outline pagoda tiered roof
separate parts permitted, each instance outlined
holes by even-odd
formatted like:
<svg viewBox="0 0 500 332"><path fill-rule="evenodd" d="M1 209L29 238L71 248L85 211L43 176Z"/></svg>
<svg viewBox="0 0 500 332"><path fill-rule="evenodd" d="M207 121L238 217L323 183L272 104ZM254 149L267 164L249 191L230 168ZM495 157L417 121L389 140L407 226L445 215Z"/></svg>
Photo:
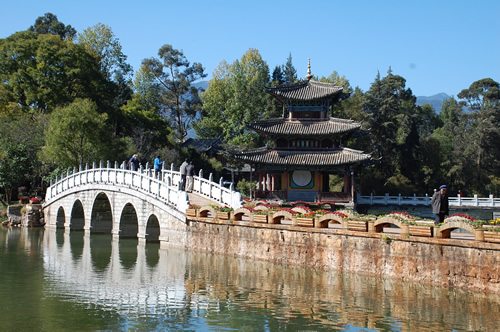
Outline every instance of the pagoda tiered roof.
<svg viewBox="0 0 500 332"><path fill-rule="evenodd" d="M248 163L263 164L267 165L280 166L305 167L327 167L349 165L361 163L371 159L370 154L366 154L361 151L347 148L339 148L331 150L324 149L314 150L299 150L273 149L266 147L256 149L240 153L234 153L233 156Z"/></svg>
<svg viewBox="0 0 500 332"><path fill-rule="evenodd" d="M308 101L333 98L342 93L343 87L335 85L331 83L320 82L312 80L303 80L295 83L284 84L273 87L267 87L266 91L281 101L285 100Z"/></svg>
<svg viewBox="0 0 500 332"><path fill-rule="evenodd" d="M266 135L271 136L284 136L288 135L295 136L323 136L343 134L349 133L360 129L362 124L350 120L335 118L331 118L322 120L318 119L287 119L279 118L277 119L257 120L247 125L249 128Z"/></svg>

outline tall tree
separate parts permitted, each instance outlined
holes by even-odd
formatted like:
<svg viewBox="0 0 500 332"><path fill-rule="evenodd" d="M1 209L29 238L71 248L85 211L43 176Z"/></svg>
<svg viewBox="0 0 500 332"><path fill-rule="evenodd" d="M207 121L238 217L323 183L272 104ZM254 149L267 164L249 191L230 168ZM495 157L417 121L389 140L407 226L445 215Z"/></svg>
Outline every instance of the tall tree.
<svg viewBox="0 0 500 332"><path fill-rule="evenodd" d="M417 162L419 153L419 139L417 121L418 110L415 104L416 100L411 91L405 87L406 80L402 77L392 74L390 67L387 76L381 79L379 73L367 92L363 109L368 115L371 134L371 144L375 150L372 156L383 159L379 166L384 177L388 179L400 173L411 180L415 179L419 166Z"/></svg>
<svg viewBox="0 0 500 332"><path fill-rule="evenodd" d="M152 160L156 151L169 145L170 144L171 132L168 120L161 117L161 89L160 84L143 64L135 76L134 83L134 88L135 92L132 98L122 108L124 115L123 123L124 131L131 140L127 150L129 155L137 152L141 152L141 158L148 160Z"/></svg>
<svg viewBox="0 0 500 332"><path fill-rule="evenodd" d="M229 66L223 62L214 73L214 77L209 83L208 89L202 96L204 103L205 116L197 126L199 134L214 135L221 136L227 143L244 146L256 146L259 136L247 129L246 124L255 120L271 116L268 101L268 97L264 90L269 83L269 69L257 49L249 49L241 58ZM217 123L220 128L217 132Z"/></svg>
<svg viewBox="0 0 500 332"><path fill-rule="evenodd" d="M492 181L496 181L494 177L498 178L500 173L500 147L498 143L500 140L500 96L499 83L489 78L486 78L472 83L469 88L461 91L458 95L461 100L460 105L467 107L472 112L463 118L468 120L467 125L463 127L467 145L462 155L469 160L469 165L474 165L469 174L474 174L470 177L471 186L476 187L479 192L486 193L484 189L486 185Z"/></svg>
<svg viewBox="0 0 500 332"><path fill-rule="evenodd" d="M163 116L169 118L175 129L177 139L181 141L185 139L193 121L200 110L202 103L199 94L199 89L194 86L193 83L207 76L204 72L202 65L198 63L191 64L184 55L182 50L175 49L170 45L166 44L160 48L158 53L159 59L153 58L143 60L143 63L161 84L163 87L162 96Z"/></svg>
<svg viewBox="0 0 500 332"><path fill-rule="evenodd" d="M283 66L284 83L293 83L297 81L297 72L292 62L292 57L291 52L290 52L286 62Z"/></svg>
<svg viewBox="0 0 500 332"><path fill-rule="evenodd" d="M51 34L60 36L62 40L67 39L73 39L77 32L71 25L65 25L58 20L57 16L51 13L46 13L45 15L37 18L34 25L27 30L34 32L38 34Z"/></svg>
<svg viewBox="0 0 500 332"><path fill-rule="evenodd" d="M92 54L98 58L101 66L101 69L108 79L114 78L117 74L126 79L132 74L132 66L126 62L127 56L122 51L122 46L110 27L101 23L95 25L86 29L78 35L79 44L83 46L90 54Z"/></svg>
<svg viewBox="0 0 500 332"><path fill-rule="evenodd" d="M274 85L279 85L284 83L285 82L284 78L284 74L281 66L276 66L272 74L272 82L270 82Z"/></svg>
<svg viewBox="0 0 500 332"><path fill-rule="evenodd" d="M208 84L208 89L201 94L203 105L202 118L193 125L195 132L199 137L206 138L216 138L224 135L221 131L221 126L226 120L226 116L228 111L229 101L231 97L231 66L227 62L223 60L219 64L214 70L212 74L212 78Z"/></svg>
<svg viewBox="0 0 500 332"><path fill-rule="evenodd" d="M8 203L10 200L10 194L14 188L35 181L41 174L41 166L37 154L43 143L44 116L39 116L33 117L20 111L11 108L7 110L0 105L0 146L0 200L2 195Z"/></svg>
<svg viewBox="0 0 500 332"><path fill-rule="evenodd" d="M108 83L102 75L97 61L80 46L69 40L62 40L59 36L50 34L38 34L28 31L22 31L0 40L0 80L7 92L5 98L21 106L24 111L49 112L58 106L65 106L76 98L90 98L100 104L104 104L110 99Z"/></svg>
<svg viewBox="0 0 500 332"><path fill-rule="evenodd" d="M99 114L96 104L88 99L77 99L66 107L57 108L51 115L46 135L46 140L45 145L42 150L42 159L47 163L53 163L63 168L68 168L77 166L85 163L107 159L109 151L113 148L112 139L106 124L107 114Z"/></svg>

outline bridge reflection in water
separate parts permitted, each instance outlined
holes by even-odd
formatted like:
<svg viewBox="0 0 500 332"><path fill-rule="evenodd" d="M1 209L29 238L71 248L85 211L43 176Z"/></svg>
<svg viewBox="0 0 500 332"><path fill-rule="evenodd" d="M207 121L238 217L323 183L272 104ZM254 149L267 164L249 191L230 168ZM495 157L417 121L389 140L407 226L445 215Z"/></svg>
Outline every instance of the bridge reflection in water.
<svg viewBox="0 0 500 332"><path fill-rule="evenodd" d="M496 297L400 282L274 265L269 263L161 247L158 243L145 243L136 239L117 239L108 234L91 235L52 229L44 231L41 248L45 277L49 284L46 290L54 296L102 310L111 311L126 319L129 326L153 329L164 328L201 330L234 328L256 330L299 329L320 330L366 328L376 330L431 331L468 330L494 331L497 327L500 310L500 299Z"/></svg>

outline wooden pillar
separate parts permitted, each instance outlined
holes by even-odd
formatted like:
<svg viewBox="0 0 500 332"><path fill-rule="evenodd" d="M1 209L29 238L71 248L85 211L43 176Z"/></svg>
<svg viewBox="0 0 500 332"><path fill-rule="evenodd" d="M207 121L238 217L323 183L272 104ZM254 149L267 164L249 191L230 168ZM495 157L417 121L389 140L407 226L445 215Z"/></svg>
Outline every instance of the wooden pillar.
<svg viewBox="0 0 500 332"><path fill-rule="evenodd" d="M354 200L354 172L355 171L351 170L350 177L350 182L351 200L355 201Z"/></svg>
<svg viewBox="0 0 500 332"><path fill-rule="evenodd" d="M252 182L253 180L253 168L251 164L250 165L250 180L249 191L249 195L250 199L253 199L253 194L252 196L253 188Z"/></svg>
<svg viewBox="0 0 500 332"><path fill-rule="evenodd" d="M268 173L266 173L266 189L267 191L271 191L271 183L270 174Z"/></svg>
<svg viewBox="0 0 500 332"><path fill-rule="evenodd" d="M276 181L275 180L276 174L273 173L271 176L271 191L275 192L274 191L276 190L275 185Z"/></svg>
<svg viewBox="0 0 500 332"><path fill-rule="evenodd" d="M343 192L348 192L348 175L346 171L344 174L344 181Z"/></svg>
<svg viewBox="0 0 500 332"><path fill-rule="evenodd" d="M262 191L262 186L263 176L261 170L259 173L259 179L257 189L258 187L258 191Z"/></svg>

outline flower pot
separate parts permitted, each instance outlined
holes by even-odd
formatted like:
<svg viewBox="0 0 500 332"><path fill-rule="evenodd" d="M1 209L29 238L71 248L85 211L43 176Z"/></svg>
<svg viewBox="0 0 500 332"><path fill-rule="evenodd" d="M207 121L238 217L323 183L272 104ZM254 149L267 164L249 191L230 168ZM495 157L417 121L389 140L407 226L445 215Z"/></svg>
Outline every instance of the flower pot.
<svg viewBox="0 0 500 332"><path fill-rule="evenodd" d="M268 215L266 214L252 214L251 221L255 222L264 223L268 223Z"/></svg>
<svg viewBox="0 0 500 332"><path fill-rule="evenodd" d="M310 218L298 217L297 216L295 225L297 226L304 227L314 227L314 218Z"/></svg>
<svg viewBox="0 0 500 332"><path fill-rule="evenodd" d="M367 232L367 222L363 221L348 221L347 224L347 229L351 231L366 232Z"/></svg>
<svg viewBox="0 0 500 332"><path fill-rule="evenodd" d="M217 219L224 220L229 220L230 214L230 212L224 212L218 211L217 214Z"/></svg>
<svg viewBox="0 0 500 332"><path fill-rule="evenodd" d="M500 232L490 231L484 231L484 241L491 242L500 243Z"/></svg>
<svg viewBox="0 0 500 332"><path fill-rule="evenodd" d="M411 236L430 237L434 236L433 235L433 233L434 227L430 226L423 226L409 225L408 230Z"/></svg>
<svg viewBox="0 0 500 332"><path fill-rule="evenodd" d="M186 216L192 217L196 217L197 215L197 211L199 210L195 209L187 209L186 212Z"/></svg>

